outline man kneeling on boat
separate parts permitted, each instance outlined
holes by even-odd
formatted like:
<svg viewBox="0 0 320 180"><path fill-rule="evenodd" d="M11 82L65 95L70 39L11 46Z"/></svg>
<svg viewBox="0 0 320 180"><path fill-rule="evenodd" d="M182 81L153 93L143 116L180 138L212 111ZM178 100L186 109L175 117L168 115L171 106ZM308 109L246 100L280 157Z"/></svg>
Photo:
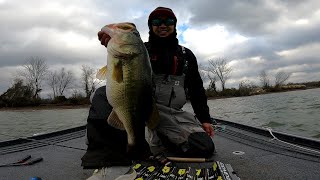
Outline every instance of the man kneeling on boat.
<svg viewBox="0 0 320 180"><path fill-rule="evenodd" d="M176 29L177 18L171 9L163 7L157 7L149 16L148 22L149 30L149 41L144 44L148 52L153 72L153 79L155 88L154 95L159 113L160 117L159 122L156 128L152 130L148 130L146 138L151 147L165 147L168 151L176 156L183 157L198 157L207 158L212 156L215 147L212 138L214 133L207 104L207 99L201 78L198 71L197 61L192 51L178 44ZM91 105L87 122L87 132L88 148L85 154L82 158L82 166L85 168L97 169L89 179L108 179L108 173L114 173L125 174L132 161L127 155L127 132L111 127L106 120L112 110L112 106L108 102L106 95L106 87L104 86L96 90L91 99ZM107 45L111 37L103 31L99 31L98 36L101 44L107 47ZM181 110L186 102L188 96L195 114Z"/></svg>

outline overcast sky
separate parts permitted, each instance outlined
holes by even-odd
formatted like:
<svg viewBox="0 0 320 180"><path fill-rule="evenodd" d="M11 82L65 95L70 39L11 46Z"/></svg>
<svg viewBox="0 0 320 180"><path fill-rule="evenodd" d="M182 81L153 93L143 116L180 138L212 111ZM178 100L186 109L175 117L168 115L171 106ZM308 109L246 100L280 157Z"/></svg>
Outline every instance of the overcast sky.
<svg viewBox="0 0 320 180"><path fill-rule="evenodd" d="M224 1L212 0L175 1L155 0L146 1L138 0L54 0L0 0L0 73L0 95L10 87L18 69L24 64L29 57L36 56L45 59L51 70L63 67L74 72L79 78L81 65L88 65L94 68L100 68L106 64L106 48L101 45L97 38L97 33L105 24L128 21L135 23L144 41L148 40L148 29L147 22L148 16L152 10L159 6L171 7L177 16L179 42L193 51L198 60L198 64L205 64L209 59L226 58L233 69L230 80L226 83L226 87L237 87L240 81L248 80L259 85L258 77L261 71L265 70L272 80L276 72L283 71L291 73L290 82L320 81L320 0L248 0L244 1L236 0L228 0Z"/></svg>

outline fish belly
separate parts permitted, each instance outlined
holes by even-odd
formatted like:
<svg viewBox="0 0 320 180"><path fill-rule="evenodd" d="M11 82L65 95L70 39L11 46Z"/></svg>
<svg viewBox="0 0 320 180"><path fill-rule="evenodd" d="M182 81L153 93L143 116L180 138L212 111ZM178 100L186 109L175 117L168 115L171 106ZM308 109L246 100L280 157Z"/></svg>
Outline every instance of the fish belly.
<svg viewBox="0 0 320 180"><path fill-rule="evenodd" d="M122 64L123 76L123 81L119 83L113 79L111 75L108 75L107 82L107 97L110 104L114 109L120 120L123 124L128 136L128 145L134 145L138 141L142 141L144 138L144 127L148 117L149 113L147 109L152 106L152 101L151 70L149 66L148 68L148 63L143 62L149 59L143 59L147 57L144 57L139 56L134 59L127 61L123 60ZM113 69L108 70L111 74Z"/></svg>

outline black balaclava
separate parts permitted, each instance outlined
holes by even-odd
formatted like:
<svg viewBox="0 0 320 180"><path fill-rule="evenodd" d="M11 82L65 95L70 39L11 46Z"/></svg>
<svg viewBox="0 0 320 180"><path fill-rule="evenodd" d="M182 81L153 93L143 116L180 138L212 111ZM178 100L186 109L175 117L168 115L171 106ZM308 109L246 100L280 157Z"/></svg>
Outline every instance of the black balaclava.
<svg viewBox="0 0 320 180"><path fill-rule="evenodd" d="M169 8L163 7L159 7L150 13L148 21L149 31L149 40L150 48L151 62L153 66L153 69L156 74L171 74L175 54L176 54L178 43L176 28L176 24L177 20L175 15L171 9ZM160 37L154 34L151 23L152 20L161 17L169 17L174 19L175 21L175 27L174 32L167 37ZM156 61L152 61L152 56L156 56Z"/></svg>

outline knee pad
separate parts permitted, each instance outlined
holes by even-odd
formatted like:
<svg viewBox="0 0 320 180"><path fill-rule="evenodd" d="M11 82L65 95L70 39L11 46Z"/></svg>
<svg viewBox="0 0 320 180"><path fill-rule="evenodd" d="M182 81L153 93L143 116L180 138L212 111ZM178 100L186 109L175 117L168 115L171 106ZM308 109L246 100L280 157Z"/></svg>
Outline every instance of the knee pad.
<svg viewBox="0 0 320 180"><path fill-rule="evenodd" d="M210 157L214 153L215 147L215 146L210 136L209 136L204 132L197 132L190 134L188 138L189 150L187 151L189 155L199 157Z"/></svg>

